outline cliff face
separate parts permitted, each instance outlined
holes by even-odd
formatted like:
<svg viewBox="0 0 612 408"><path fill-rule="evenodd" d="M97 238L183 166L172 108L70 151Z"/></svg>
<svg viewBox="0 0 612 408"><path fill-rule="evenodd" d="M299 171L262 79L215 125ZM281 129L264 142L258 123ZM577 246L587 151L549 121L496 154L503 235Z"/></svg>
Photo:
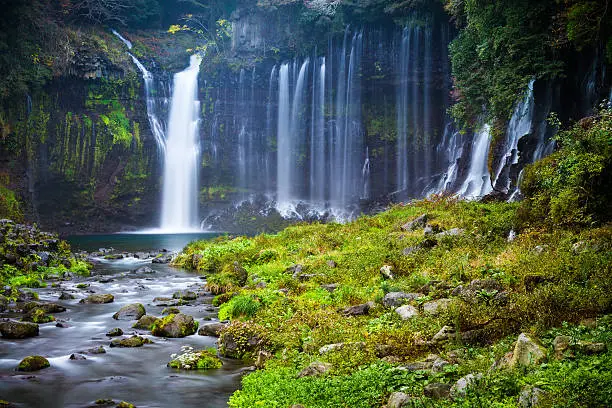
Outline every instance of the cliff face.
<svg viewBox="0 0 612 408"><path fill-rule="evenodd" d="M340 18L303 11L297 3L272 7L244 6L231 13L232 36L228 43L205 56L199 80L201 112L200 214L202 218L260 194L252 211L258 212L268 199L276 198L276 207L291 215L298 204L309 208L298 211L300 217L355 214L390 200L403 200L432 193L499 190L506 198L514 192L522 167L552 150L554 130L545 119L555 111L565 121L578 119L591 113L598 100L609 95L610 82L603 48L567 55L565 78L553 81L536 80L526 95L517 95L514 119L497 125L500 131L487 136L486 145L478 144L473 131L457 132L447 111L457 94L453 94L448 45L457 32L440 6L404 13L393 21L384 13L367 16L346 13ZM162 160L147 115L147 97L141 75L124 44L106 28L64 28L61 45L53 54L52 75L43 86L3 98L0 112L0 172L3 185L17 191L23 200L26 217L46 227L66 232L117 231L158 225ZM154 75L157 91L151 97L163 122L167 111L172 73L183 69L188 61L186 51L200 40L182 32L173 35L153 30L123 32L134 46L131 51ZM476 155L485 155L483 169L473 169Z"/></svg>

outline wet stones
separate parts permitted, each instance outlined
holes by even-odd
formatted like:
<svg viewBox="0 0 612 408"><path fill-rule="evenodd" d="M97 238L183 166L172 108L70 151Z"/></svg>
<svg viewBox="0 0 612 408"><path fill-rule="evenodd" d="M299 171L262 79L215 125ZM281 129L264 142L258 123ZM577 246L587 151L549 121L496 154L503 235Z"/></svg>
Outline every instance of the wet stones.
<svg viewBox="0 0 612 408"><path fill-rule="evenodd" d="M154 316L150 315L143 315L132 327L132 328L145 330L152 330L153 327L160 319Z"/></svg>
<svg viewBox="0 0 612 408"><path fill-rule="evenodd" d="M23 339L38 336L39 334L39 328L38 324L25 322L20 322L12 320L5 320L0 322L0 332L2 337L10 339Z"/></svg>
<svg viewBox="0 0 612 408"><path fill-rule="evenodd" d="M101 304L112 303L114 300L114 296L111 294L94 294L80 300L79 303L92 304Z"/></svg>
<svg viewBox="0 0 612 408"><path fill-rule="evenodd" d="M198 328L198 324L191 316L180 313L178 314L171 314L157 321L152 328L152 335L159 337L179 338L194 334Z"/></svg>
<svg viewBox="0 0 612 408"><path fill-rule="evenodd" d="M134 303L136 304L131 304L124 306L117 312L113 315L113 319L118 320L137 320L146 314L145 307L139 303Z"/></svg>
<svg viewBox="0 0 612 408"><path fill-rule="evenodd" d="M178 299L188 301L195 300L197 299L197 295L195 292L187 290L182 290L174 293L172 297L174 299Z"/></svg>
<svg viewBox="0 0 612 408"><path fill-rule="evenodd" d="M119 339L115 339L111 342L110 347L133 348L137 347L141 347L145 344L152 344L153 342L149 339L136 335L126 338Z"/></svg>
<svg viewBox="0 0 612 408"><path fill-rule="evenodd" d="M211 323L203 325L198 331L198 335L204 336L219 337L222 330L228 327L229 323L219 322L214 322L216 323Z"/></svg>
<svg viewBox="0 0 612 408"><path fill-rule="evenodd" d="M23 359L19 364L16 371L30 372L37 371L50 367L49 361L44 357L37 355L29 356Z"/></svg>
<svg viewBox="0 0 612 408"><path fill-rule="evenodd" d="M120 328L114 328L105 334L109 337L114 337L121 336L124 334L122 329Z"/></svg>

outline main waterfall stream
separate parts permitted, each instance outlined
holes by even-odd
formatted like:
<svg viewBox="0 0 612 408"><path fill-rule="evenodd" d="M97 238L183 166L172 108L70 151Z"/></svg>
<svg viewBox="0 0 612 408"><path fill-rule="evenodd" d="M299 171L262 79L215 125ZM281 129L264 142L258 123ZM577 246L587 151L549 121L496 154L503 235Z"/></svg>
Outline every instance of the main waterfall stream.
<svg viewBox="0 0 612 408"><path fill-rule="evenodd" d="M241 365L237 361L223 359L223 368L206 371L188 371L171 369L166 366L172 353L179 353L182 345L197 348L214 347L216 338L197 335L176 339L168 339L150 336L150 332L131 328L134 321L114 320L111 316L126 304L142 303L150 315L160 316L164 306L155 306L154 297L171 297L175 291L187 289L201 294L193 305L179 306L181 312L193 316L201 325L210 320L216 321L217 309L210 304L212 296L204 293L202 288L205 283L201 276L178 269L133 258L113 261L101 260L90 277L58 282L56 286L35 290L43 301L51 301L67 308L66 312L54 314L57 320L65 323L66 328L56 327L56 322L40 324L40 336L22 340L0 339L0 398L21 404L25 407L77 407L92 406L97 399L125 400L139 407L226 407L230 394L239 387ZM73 248L95 250L100 246L114 246L129 251L158 249L164 247L173 250L180 248L192 237L183 235L182 241L175 235L107 235L74 238L71 242ZM114 327L120 327L126 335L137 333L155 342L138 348L109 348L111 339L105 334ZM43 355L50 361L52 367L35 373L23 373L15 371L19 361L29 355ZM78 301L91 293L111 293L116 297L112 304L82 304ZM107 350L105 354L86 354L86 360L70 360L69 355L102 346ZM63 291L75 296L74 300L57 300ZM138 267L149 266L154 272L137 272ZM88 284L85 289L76 288L79 283Z"/></svg>

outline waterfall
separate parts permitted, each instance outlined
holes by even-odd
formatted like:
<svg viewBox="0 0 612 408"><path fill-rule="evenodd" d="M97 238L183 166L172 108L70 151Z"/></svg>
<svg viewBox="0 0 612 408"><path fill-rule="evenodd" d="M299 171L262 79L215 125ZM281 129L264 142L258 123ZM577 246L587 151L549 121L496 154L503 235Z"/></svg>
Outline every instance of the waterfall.
<svg viewBox="0 0 612 408"><path fill-rule="evenodd" d="M318 61L318 69L313 69L312 104L311 127L310 160L310 200L314 203L320 204L325 202L326 172L327 165L326 160L325 119L325 100L326 62L325 57L321 57Z"/></svg>
<svg viewBox="0 0 612 408"><path fill-rule="evenodd" d="M436 193L440 193L450 191L456 182L459 170L459 161L463 154L464 141L461 133L455 130L452 122L448 122L446 125L442 142L438 147L438 149L444 157L447 164L447 168L444 174L440 178L436 187L427 193L427 195Z"/></svg>
<svg viewBox="0 0 612 408"><path fill-rule="evenodd" d="M504 155L500 158L500 162L496 171L493 185L499 190L507 193L510 189L511 182L509 173L511 166L518 164L519 158L518 144L520 139L531 132L534 108L535 103L534 98L534 85L535 79L532 79L529 83L527 90L523 99L518 102L508 125L504 142L503 149Z"/></svg>
<svg viewBox="0 0 612 408"><path fill-rule="evenodd" d="M370 198L370 167L369 150L366 146L365 160L362 169L362 184L363 188L362 190L361 199L366 200Z"/></svg>
<svg viewBox="0 0 612 408"><path fill-rule="evenodd" d="M408 125L407 121L408 101L408 78L410 70L410 57L412 30L404 27L400 48L399 73L399 85L397 88L396 114L397 136L397 152L396 191L407 191L408 185Z"/></svg>
<svg viewBox="0 0 612 408"><path fill-rule="evenodd" d="M246 178L247 170L247 144L246 146L247 134L248 116L245 77L245 72L244 68L240 70L238 94L235 105L235 116L238 120L239 131L238 135L237 148L238 183L239 188L244 191L247 189L248 185Z"/></svg>
<svg viewBox="0 0 612 408"><path fill-rule="evenodd" d="M348 70L346 63L346 52L348 32L348 27L344 38L342 52L340 56L340 67L338 79L336 113L335 139L333 143L332 170L330 181L330 199L332 207L341 210L345 210L351 199L359 196L357 185L359 179L360 163L357 158L362 147L361 114L361 94L359 73L363 35L361 31L353 34L348 62Z"/></svg>
<svg viewBox="0 0 612 408"><path fill-rule="evenodd" d="M190 64L187 69L174 75L174 91L172 96L168 126L168 134L166 142L163 182L161 229L172 232L183 232L197 229L198 223L197 209L198 201L199 136L198 132L199 122L199 103L197 95L198 89L198 76L201 57L197 55L193 55L190 60Z"/></svg>
<svg viewBox="0 0 612 408"><path fill-rule="evenodd" d="M487 164L490 145L490 125L485 124L475 133L472 145L470 165L467 176L458 194L463 197L471 199L482 197L492 191L490 176Z"/></svg>
<svg viewBox="0 0 612 408"><path fill-rule="evenodd" d="M289 83L289 63L281 64L279 71L279 87L277 133L277 200L279 207L286 204L290 199L290 190L292 162L290 155L290 143L289 139L290 133L290 106Z"/></svg>
<svg viewBox="0 0 612 408"><path fill-rule="evenodd" d="M274 134L273 118L274 84L277 82L276 78L278 74L278 70L277 65L274 65L271 71L269 79L268 96L266 107L266 127L264 139L264 143L268 143L266 139L272 139ZM269 154L265 148L267 144L264 144L263 151L264 149L264 164L266 193L273 184L270 165L271 166Z"/></svg>
<svg viewBox="0 0 612 408"><path fill-rule="evenodd" d="M154 77L146 68L132 53L128 52L128 54L141 72L145 87L145 95L148 121L158 147L158 152L161 158L163 156L165 149L165 132L164 125L158 114L158 110L155 98L156 93ZM116 36L127 46L129 51L132 47L132 43L116 31L113 28L112 32Z"/></svg>

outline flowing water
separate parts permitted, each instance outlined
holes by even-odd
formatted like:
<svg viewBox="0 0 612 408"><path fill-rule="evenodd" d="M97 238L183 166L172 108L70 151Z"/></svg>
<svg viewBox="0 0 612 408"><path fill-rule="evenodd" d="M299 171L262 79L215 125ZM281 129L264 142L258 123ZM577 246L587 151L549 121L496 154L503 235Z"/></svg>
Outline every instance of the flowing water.
<svg viewBox="0 0 612 408"><path fill-rule="evenodd" d="M40 325L40 336L23 340L0 339L0 398L30 407L81 407L91 405L97 399L126 400L140 407L226 407L229 396L239 387L241 365L236 361L224 359L223 368L199 372L175 370L166 366L172 353L179 353L182 346L205 348L214 346L216 338L194 335L179 339L167 339L150 336L148 331L132 329L133 321L116 321L111 316L124 305L138 302L144 305L148 314L160 316L163 307L153 305L153 297L171 297L174 291L188 289L198 292L205 282L199 275L170 267L130 258L122 261L104 261L96 267L91 277L60 282L61 288L35 289L41 300L55 302L66 307L68 311L55 314L56 319L67 322L68 328L57 328L54 322ZM180 248L196 235L107 235L75 238L71 240L74 249L93 249L99 246L138 250L147 250L163 247L174 250ZM126 335L137 333L151 339L155 343L136 348L109 348L111 339L105 335L111 328L120 327ZM37 372L23 373L14 371L20 360L29 355L42 355L49 359L51 367ZM193 316L201 325L211 319L215 322L217 309L206 302L195 306L179 306L182 312ZM108 304L80 304L78 300L88 295L90 291L114 294L115 302ZM86 360L70 360L69 355L103 345L106 354L86 355ZM149 266L156 272L147 274L130 272L143 265ZM75 300L57 300L63 290L76 296ZM76 284L84 281L90 285L87 289L77 289Z"/></svg>
<svg viewBox="0 0 612 408"><path fill-rule="evenodd" d="M198 76L201 57L197 55L192 55L190 61L190 65L186 70L175 74L166 142L163 182L161 225L161 230L169 232L185 232L199 229L198 210L198 173L200 152L199 147L199 121Z"/></svg>

